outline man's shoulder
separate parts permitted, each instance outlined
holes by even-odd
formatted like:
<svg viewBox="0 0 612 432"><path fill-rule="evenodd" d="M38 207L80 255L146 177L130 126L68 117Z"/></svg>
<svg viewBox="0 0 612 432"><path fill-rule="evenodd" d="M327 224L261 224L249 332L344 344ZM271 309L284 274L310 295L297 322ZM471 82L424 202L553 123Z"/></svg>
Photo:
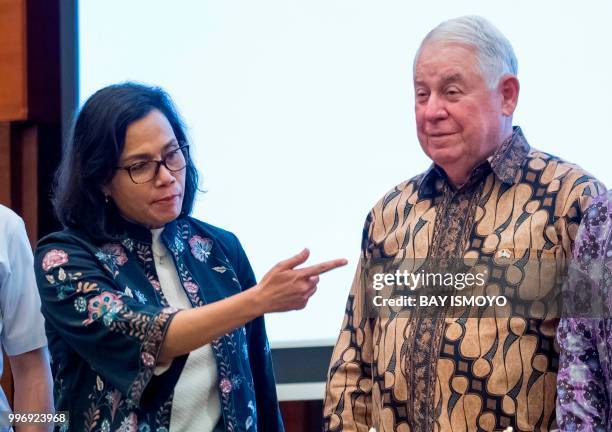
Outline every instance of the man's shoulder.
<svg viewBox="0 0 612 432"><path fill-rule="evenodd" d="M558 215L565 214L571 207L578 206L580 213L584 212L594 198L606 192L606 186L593 175L577 164L566 160L560 157L532 148L527 155L524 166L527 176L531 170L538 174L539 183L546 188L547 192L555 193L557 203L555 211Z"/></svg>
<svg viewBox="0 0 612 432"><path fill-rule="evenodd" d="M10 233L14 232L16 226L22 223L22 219L14 211L7 207L0 205L0 230L5 232Z"/></svg>
<svg viewBox="0 0 612 432"><path fill-rule="evenodd" d="M591 182L598 185L603 188L600 192L603 193L605 189L602 183L593 175L579 165L575 163L566 160L553 154L542 151L535 148L531 148L526 156L525 164L525 168L532 169L543 172L544 180L557 180L561 182L568 181L573 181L577 178L581 179L581 182Z"/></svg>

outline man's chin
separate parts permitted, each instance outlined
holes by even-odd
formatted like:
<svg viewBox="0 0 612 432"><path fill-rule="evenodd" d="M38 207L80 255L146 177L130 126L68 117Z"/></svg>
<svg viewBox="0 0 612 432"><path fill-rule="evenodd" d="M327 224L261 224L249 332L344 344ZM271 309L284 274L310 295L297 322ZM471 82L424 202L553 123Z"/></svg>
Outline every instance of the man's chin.
<svg viewBox="0 0 612 432"><path fill-rule="evenodd" d="M429 156L434 163L442 167L456 164L461 158L461 153L456 151L455 149L437 149L430 152Z"/></svg>

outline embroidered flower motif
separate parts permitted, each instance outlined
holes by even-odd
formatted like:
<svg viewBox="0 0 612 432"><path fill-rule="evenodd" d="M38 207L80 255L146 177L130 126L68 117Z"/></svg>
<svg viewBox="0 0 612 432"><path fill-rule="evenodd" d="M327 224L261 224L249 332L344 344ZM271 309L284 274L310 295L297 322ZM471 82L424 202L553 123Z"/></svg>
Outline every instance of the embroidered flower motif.
<svg viewBox="0 0 612 432"><path fill-rule="evenodd" d="M150 432L150 430L151 430L149 425L145 423L144 423L140 425L138 429L138 432Z"/></svg>
<svg viewBox="0 0 612 432"><path fill-rule="evenodd" d="M137 418L135 414L134 413L130 413L127 417L125 417L120 426L117 432L137 432Z"/></svg>
<svg viewBox="0 0 612 432"><path fill-rule="evenodd" d="M87 308L87 303L84 297L80 296L75 299L74 304L76 311L82 313L83 311L84 313Z"/></svg>
<svg viewBox="0 0 612 432"><path fill-rule="evenodd" d="M116 265L121 266L126 263L128 259L123 248L120 244L114 243L107 243L102 246L101 250L107 257L109 259Z"/></svg>
<svg viewBox="0 0 612 432"><path fill-rule="evenodd" d="M226 267L222 266L215 266L217 267L213 267L213 270L220 273L223 273L227 270Z"/></svg>
<svg viewBox="0 0 612 432"><path fill-rule="evenodd" d="M178 311L178 309L173 307L166 307L162 309L162 312L166 314L172 314Z"/></svg>
<svg viewBox="0 0 612 432"><path fill-rule="evenodd" d="M101 432L110 432L110 424L108 420L109 419L104 419L101 425Z"/></svg>
<svg viewBox="0 0 612 432"><path fill-rule="evenodd" d="M202 262L206 262L210 254L212 247L212 240L195 235L189 240L189 244L191 248L192 255L197 259Z"/></svg>
<svg viewBox="0 0 612 432"><path fill-rule="evenodd" d="M42 267L45 272L47 272L51 269L62 265L68 262L68 255L65 251L58 249L52 249L45 254L42 261Z"/></svg>
<svg viewBox="0 0 612 432"><path fill-rule="evenodd" d="M199 286L195 283L191 281L187 281L183 283L183 284L186 290L191 293L197 293L199 289Z"/></svg>
<svg viewBox="0 0 612 432"><path fill-rule="evenodd" d="M102 323L103 322L105 326L110 327L115 316L114 314L105 314L102 319Z"/></svg>
<svg viewBox="0 0 612 432"><path fill-rule="evenodd" d="M231 380L232 386L232 388L239 388L241 385L243 381L243 379L239 376L233 376Z"/></svg>
<svg viewBox="0 0 612 432"><path fill-rule="evenodd" d="M102 380L98 374L96 377L96 387L98 391L102 391L104 388L104 384Z"/></svg>
<svg viewBox="0 0 612 432"><path fill-rule="evenodd" d="M135 290L134 292L138 301L143 304L146 304L148 300L146 296L140 291L139 290Z"/></svg>
<svg viewBox="0 0 612 432"><path fill-rule="evenodd" d="M134 242L132 239L128 238L127 238L122 241L122 245L129 251L132 252L134 248Z"/></svg>
<svg viewBox="0 0 612 432"><path fill-rule="evenodd" d="M141 354L141 358L143 362L147 367L151 367L154 366L155 362L155 360L153 356L150 353L144 352Z"/></svg>
<svg viewBox="0 0 612 432"><path fill-rule="evenodd" d="M123 304L122 300L116 295L110 292L104 292L89 299L87 308L89 318L83 322L89 324L96 320L100 319L102 317L105 325L110 325Z"/></svg>
<svg viewBox="0 0 612 432"><path fill-rule="evenodd" d="M177 255L183 252L185 248L183 240L178 234L174 239L174 248L176 252Z"/></svg>
<svg viewBox="0 0 612 432"><path fill-rule="evenodd" d="M219 386L223 394L229 394L232 390L233 386L231 381L227 378L223 378L220 382Z"/></svg>
<svg viewBox="0 0 612 432"><path fill-rule="evenodd" d="M156 291L160 291L161 290L161 286L159 282L155 279L151 278L149 278L149 281Z"/></svg>

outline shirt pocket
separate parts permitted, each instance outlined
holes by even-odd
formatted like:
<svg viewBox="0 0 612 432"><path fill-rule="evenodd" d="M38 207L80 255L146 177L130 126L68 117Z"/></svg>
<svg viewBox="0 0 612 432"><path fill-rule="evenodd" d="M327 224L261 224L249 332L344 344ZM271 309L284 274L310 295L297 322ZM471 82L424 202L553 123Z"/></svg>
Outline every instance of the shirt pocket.
<svg viewBox="0 0 612 432"><path fill-rule="evenodd" d="M509 307L508 314L538 319L556 318L560 316L563 284L567 271L562 245L556 245L549 249L499 247L492 253L486 270L488 274L488 291L507 297Z"/></svg>

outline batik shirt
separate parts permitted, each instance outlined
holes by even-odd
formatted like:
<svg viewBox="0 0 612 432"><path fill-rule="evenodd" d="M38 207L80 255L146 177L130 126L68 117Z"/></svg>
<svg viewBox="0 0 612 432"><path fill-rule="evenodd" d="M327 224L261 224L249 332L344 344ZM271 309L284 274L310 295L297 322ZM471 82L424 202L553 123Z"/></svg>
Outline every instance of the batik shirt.
<svg viewBox="0 0 612 432"><path fill-rule="evenodd" d="M580 273L578 280L587 282L586 284L567 287L568 290L577 290L589 289L596 298L595 303L603 305L592 313L569 316L561 320L558 332L558 339L561 349L558 379L558 388L557 415L561 431L597 431L604 432L612 430L612 318L612 298L610 290L612 286L612 193L595 199L592 206L588 209L578 232L574 251L576 271Z"/></svg>
<svg viewBox="0 0 612 432"><path fill-rule="evenodd" d="M186 360L186 355L174 359L168 371L158 376L153 374L165 333L177 310L170 307L161 290L154 263L151 232L144 227L125 222L125 234L113 242L97 242L75 229L66 229L43 238L36 251L35 266L52 360L56 410L69 412L69 422L62 430L102 432L112 431L168 432L174 388ZM283 431L277 400L270 353L262 316L243 326L212 342L218 370L218 384L224 428L229 431ZM229 297L253 286L256 282L248 260L237 238L231 233L188 217L178 219L166 225L161 237L164 244L171 253L183 288L192 305L197 307Z"/></svg>
<svg viewBox="0 0 612 432"><path fill-rule="evenodd" d="M345 316L331 360L324 404L324 429L330 431L366 431L372 426L378 431L493 431L512 426L515 431L547 431L555 427L556 376L558 367L558 353L554 338L557 321L502 317L483 319L440 316L394 317L368 317L364 312L362 269L368 259L380 257L455 259L473 258L490 261L500 255L513 260L520 278L522 265L532 257L545 257L560 261L571 255L572 243L582 215L591 200L603 190L597 181L577 166L545 153L531 149L519 128L515 127L513 133L488 160L477 166L463 186L455 189L440 168L434 165L427 171L395 187L378 202L368 215L363 233L362 254L347 303ZM509 276L503 272L496 276L501 279Z"/></svg>

